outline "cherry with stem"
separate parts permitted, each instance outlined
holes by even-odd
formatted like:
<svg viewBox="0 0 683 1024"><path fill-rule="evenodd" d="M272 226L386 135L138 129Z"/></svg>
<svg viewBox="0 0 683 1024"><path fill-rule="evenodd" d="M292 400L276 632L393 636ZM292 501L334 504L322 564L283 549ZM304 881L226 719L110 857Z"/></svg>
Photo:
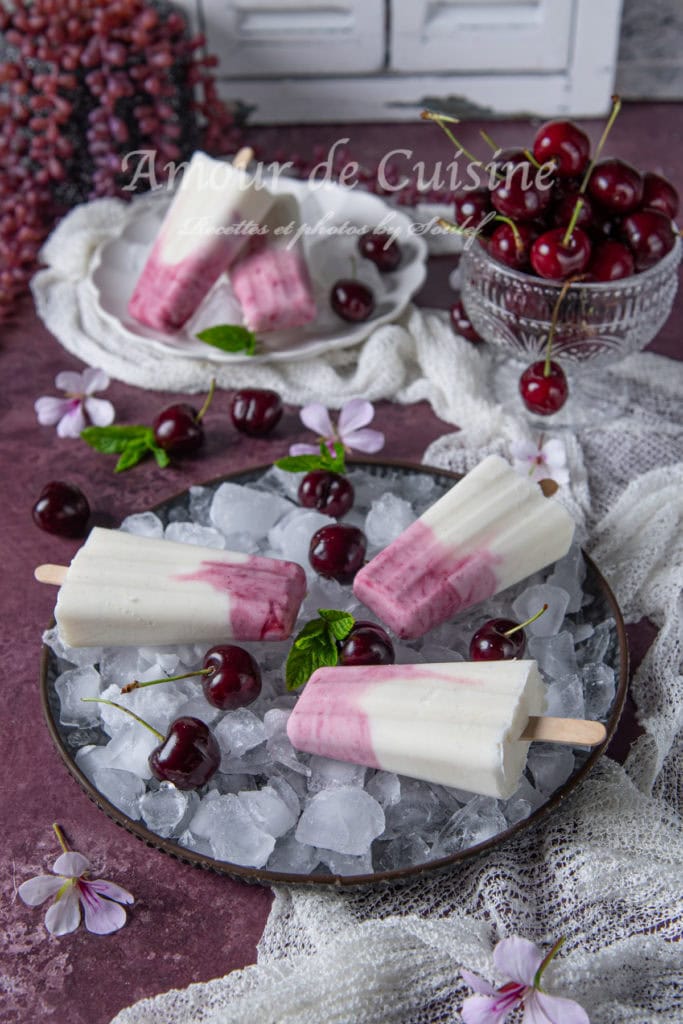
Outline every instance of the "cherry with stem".
<svg viewBox="0 0 683 1024"><path fill-rule="evenodd" d="M568 385L566 376L561 366L550 358L561 306L570 288L580 277L573 277L564 282L553 310L544 360L539 360L530 365L521 375L519 385L522 399L529 410L539 415L551 415L563 407L568 396Z"/></svg>
<svg viewBox="0 0 683 1024"><path fill-rule="evenodd" d="M473 661L490 660L511 660L519 658L523 655L526 643L524 628L536 621L547 611L548 606L546 602L539 611L520 625L512 620L502 618L489 620L474 633L470 645L470 657Z"/></svg>

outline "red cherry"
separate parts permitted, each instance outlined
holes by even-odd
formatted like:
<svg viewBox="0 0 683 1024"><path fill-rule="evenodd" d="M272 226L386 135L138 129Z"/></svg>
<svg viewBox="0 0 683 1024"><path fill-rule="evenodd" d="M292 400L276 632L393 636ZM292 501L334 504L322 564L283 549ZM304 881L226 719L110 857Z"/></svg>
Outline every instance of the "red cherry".
<svg viewBox="0 0 683 1024"><path fill-rule="evenodd" d="M535 158L541 165L554 160L557 175L563 178L582 174L588 164L590 149L590 142L587 135L573 122L564 120L550 121L540 127L534 139L533 152Z"/></svg>
<svg viewBox="0 0 683 1024"><path fill-rule="evenodd" d="M674 247L676 236L669 216L656 209L639 210L625 217L621 224L621 234L634 253L636 271L643 271L657 263Z"/></svg>
<svg viewBox="0 0 683 1024"><path fill-rule="evenodd" d="M90 513L88 501L82 491L75 485L61 481L51 481L44 486L32 510L33 519L37 526L46 531L58 535L72 538L84 536Z"/></svg>
<svg viewBox="0 0 683 1024"><path fill-rule="evenodd" d="M515 621L503 618L496 618L488 621L473 634L470 644L469 652L471 661L498 660L509 660L521 658L524 652L526 641L524 632ZM504 633L514 630L508 637Z"/></svg>
<svg viewBox="0 0 683 1024"><path fill-rule="evenodd" d="M564 192L555 201L552 211L552 221L555 226L566 228L571 221L578 197L578 192ZM589 200L584 195L580 210L575 225L585 230L592 226L595 218L593 209Z"/></svg>
<svg viewBox="0 0 683 1024"><path fill-rule="evenodd" d="M533 413L544 416L553 414L559 411L566 402L568 395L568 385L566 375L559 364L551 360L549 364L550 373L545 375L546 360L538 360L525 369L520 378L519 386L521 395L525 405Z"/></svg>
<svg viewBox="0 0 683 1024"><path fill-rule="evenodd" d="M195 789L205 784L216 772L220 764L221 756L217 741L204 722L194 717L181 717L171 723L167 736L160 745L153 750L149 757L148 762L153 775L159 780L172 782L178 789L184 790Z"/></svg>
<svg viewBox="0 0 683 1024"><path fill-rule="evenodd" d="M167 452L179 455L192 454L204 443L204 431L196 409L187 403L178 403L163 410L154 420L153 429L156 444Z"/></svg>
<svg viewBox="0 0 683 1024"><path fill-rule="evenodd" d="M354 503L354 489L348 478L338 473L327 470L313 470L304 477L299 486L298 493L299 501L303 507L316 509L327 515L337 518L342 516L348 512Z"/></svg>
<svg viewBox="0 0 683 1024"><path fill-rule="evenodd" d="M268 389L245 388L236 392L232 399L230 406L230 414L233 425L241 432L251 437L260 437L269 434L275 427L281 418L283 411L283 406L281 398L275 391Z"/></svg>
<svg viewBox="0 0 683 1024"><path fill-rule="evenodd" d="M540 276L548 279L561 280L582 272L588 264L591 254L591 246L588 236L579 228L574 229L565 245L564 240L566 232L564 228L556 228L542 234L533 244L531 250L531 262L534 269Z"/></svg>
<svg viewBox="0 0 683 1024"><path fill-rule="evenodd" d="M252 656L244 649L235 645L219 645L211 648L204 657L203 668L213 670L208 674L202 676L202 686L207 701L214 706L223 710L233 710L250 704L259 696L261 689L261 674L258 665Z"/></svg>
<svg viewBox="0 0 683 1024"><path fill-rule="evenodd" d="M343 279L338 281L333 285L330 295L330 304L335 313L343 319L349 322L362 322L368 319L373 313L375 306L374 296L369 288L360 282L352 279Z"/></svg>
<svg viewBox="0 0 683 1024"><path fill-rule="evenodd" d="M643 178L643 206L652 209L656 209L668 215L671 219L675 219L679 206L679 196L673 185L665 178L652 172L647 172Z"/></svg>
<svg viewBox="0 0 683 1024"><path fill-rule="evenodd" d="M462 227L476 229L491 211L491 200L488 188L480 188L471 190L466 190L456 193L453 197L455 223Z"/></svg>
<svg viewBox="0 0 683 1024"><path fill-rule="evenodd" d="M643 195L643 180L639 172L629 164L615 158L611 158L600 162L594 167L588 182L588 191L592 197L608 210L623 214L634 210L640 205Z"/></svg>
<svg viewBox="0 0 683 1024"><path fill-rule="evenodd" d="M491 201L497 211L515 221L529 221L537 219L544 211L551 201L551 188L540 188L535 183L536 170L529 162L517 164L512 171L507 171L504 178L497 181L491 193Z"/></svg>
<svg viewBox="0 0 683 1024"><path fill-rule="evenodd" d="M495 229L489 241L488 248L489 254L499 262L519 271L527 270L529 264L531 246L538 233L531 225L524 223L516 224L514 230L509 223L501 223Z"/></svg>
<svg viewBox="0 0 683 1024"><path fill-rule="evenodd" d="M370 621L357 620L345 640L338 645L340 662L343 666L393 664L395 660L394 648L390 638L386 631L380 626Z"/></svg>
<svg viewBox="0 0 683 1024"><path fill-rule="evenodd" d="M591 260L588 266L588 281L605 282L619 280L633 275L635 271L634 259L629 247L619 242L608 239L594 247Z"/></svg>
<svg viewBox="0 0 683 1024"><path fill-rule="evenodd" d="M365 558L366 540L364 533L356 527L342 524L324 526L314 533L309 546L309 561L314 570L322 576L335 579L343 583L351 582L356 573L362 565Z"/></svg>
<svg viewBox="0 0 683 1024"><path fill-rule="evenodd" d="M469 341L476 344L481 343L483 340L473 327L461 301L458 301L451 306L450 315L451 324L456 334L465 338Z"/></svg>
<svg viewBox="0 0 683 1024"><path fill-rule="evenodd" d="M358 248L361 255L371 260L378 268L383 273L395 271L398 267L402 257L401 250L395 238L387 232L376 230L361 235L358 242Z"/></svg>

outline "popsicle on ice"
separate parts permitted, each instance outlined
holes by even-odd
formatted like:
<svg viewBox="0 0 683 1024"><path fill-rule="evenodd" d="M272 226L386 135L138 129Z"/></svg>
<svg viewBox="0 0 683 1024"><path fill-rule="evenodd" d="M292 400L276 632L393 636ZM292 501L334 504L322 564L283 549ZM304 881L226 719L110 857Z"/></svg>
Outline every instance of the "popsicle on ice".
<svg viewBox="0 0 683 1024"><path fill-rule="evenodd" d="M295 749L388 771L493 797L508 798L516 789L526 763L529 742L535 738L591 745L601 743L607 734L602 723L541 717L544 705L544 686L534 660L489 662L393 665L320 668L312 674L287 722L287 733Z"/></svg>
<svg viewBox="0 0 683 1024"><path fill-rule="evenodd" d="M54 615L62 638L69 646L132 645L241 640L283 640L291 634L306 587L305 572L296 563L128 534L121 531L94 528L68 567L40 566L35 577L44 582L59 582L49 570L62 569L63 578Z"/></svg>
<svg viewBox="0 0 683 1024"><path fill-rule="evenodd" d="M353 587L355 595L401 637L417 637L466 608L493 595L562 557L569 549L574 533L574 520L559 503L544 496L537 484L515 472L503 458L490 455L456 484L404 532L357 573Z"/></svg>
<svg viewBox="0 0 683 1024"><path fill-rule="evenodd" d="M278 196L263 223L264 234L252 238L231 268L229 276L234 293L242 307L245 325L254 332L264 332L288 329L305 325L316 318L316 309L311 280L301 241L296 238L300 222L299 207L293 195Z"/></svg>
<svg viewBox="0 0 683 1024"><path fill-rule="evenodd" d="M243 167L252 153L246 150L240 152L232 165L213 159L201 152L196 152L190 161L130 300L128 310L132 317L150 327L166 331L177 331L196 310L221 273L225 271L248 240L248 224L259 224L272 202L272 194L248 176Z"/></svg>

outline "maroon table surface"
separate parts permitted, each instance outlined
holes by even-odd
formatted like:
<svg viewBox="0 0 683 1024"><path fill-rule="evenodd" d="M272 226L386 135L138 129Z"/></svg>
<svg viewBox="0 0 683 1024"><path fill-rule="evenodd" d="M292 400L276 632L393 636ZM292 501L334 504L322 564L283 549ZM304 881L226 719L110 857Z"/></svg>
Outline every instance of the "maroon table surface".
<svg viewBox="0 0 683 1024"><path fill-rule="evenodd" d="M38 684L40 637L54 606L55 592L33 581L33 567L42 562L68 562L79 545L36 529L29 512L42 486L50 479L69 479L85 489L94 512L114 524L197 482L281 457L292 442L311 438L290 406L271 439L253 442L236 433L227 418L228 393L219 392L205 420L207 442L201 456L161 471L151 460L123 475L114 475L112 459L94 452L79 440L59 440L54 429L37 424L32 404L39 395L55 394L54 377L61 370L82 368L42 326L28 297L18 308L15 320L1 329L0 366L5 384L0 399L0 451L3 469L3 528L2 651L4 706L0 736L4 783L2 797L4 836L0 858L3 1018L7 1024L50 1021L73 1024L106 1024L120 1008L139 998L212 978L255 961L255 949L271 904L270 890L194 869L146 846L110 821L83 793L62 764L43 723ZM89 857L97 875L117 882L132 891L136 901L125 928L110 937L93 936L83 929L60 939L51 938L44 927L44 908L27 909L15 893L20 882L48 871L59 852L51 822L59 821L72 847ZM414 124L254 129L248 138L270 151L281 145L307 154L316 143L326 145L347 136L354 160L377 160L389 149L412 146L422 160L449 159L450 149L434 126ZM627 107L614 129L613 150L645 168L660 168L683 187L683 136L674 130L682 108L664 104ZM382 401L374 424L386 432L386 457L420 460L426 445L452 427L437 418L426 403L403 407ZM120 423L150 422L157 411L181 396L138 390L114 381L105 396L113 400ZM454 297L446 282L453 258L432 259L428 281L418 301L447 308ZM675 312L651 349L677 358L680 354L679 327L683 295L679 295ZM503 146L530 137L529 123L493 122L485 126ZM641 657L653 635L646 623L632 631L636 657ZM478 124L461 125L462 141L476 146ZM600 123L586 126L594 140L600 133Z"/></svg>

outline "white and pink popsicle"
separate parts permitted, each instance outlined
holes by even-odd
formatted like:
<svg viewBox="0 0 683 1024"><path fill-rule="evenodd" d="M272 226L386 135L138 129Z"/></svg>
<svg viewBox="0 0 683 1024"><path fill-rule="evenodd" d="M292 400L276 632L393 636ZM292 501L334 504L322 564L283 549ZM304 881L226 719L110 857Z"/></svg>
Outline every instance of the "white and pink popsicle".
<svg viewBox="0 0 683 1024"><path fill-rule="evenodd" d="M322 668L313 673L288 720L287 733L295 749L384 770L493 797L507 798L515 791L526 763L529 741L520 739L532 716L542 715L544 707L544 686L534 661L502 661L492 662L366 666Z"/></svg>
<svg viewBox="0 0 683 1024"><path fill-rule="evenodd" d="M241 305L245 324L251 330L258 333L296 328L304 325L315 319L317 313L312 284L301 241L296 238L300 221L298 204L292 195L283 195L276 198L263 224L264 233L251 239L230 270L230 280L234 293Z"/></svg>
<svg viewBox="0 0 683 1024"><path fill-rule="evenodd" d="M94 528L68 567L59 592L55 616L63 640L71 646L141 645L200 642L282 640L290 636L306 587L305 571L296 563L133 535L120 531ZM47 578L37 570L38 579Z"/></svg>
<svg viewBox="0 0 683 1024"><path fill-rule="evenodd" d="M489 456L471 471L385 549L357 573L353 587L355 595L401 637L418 637L467 607L484 600L561 558L568 551L574 534L574 523L568 512L554 499L545 497L537 484L515 472L507 462L498 456Z"/></svg>
<svg viewBox="0 0 683 1024"><path fill-rule="evenodd" d="M127 311L139 322L158 330L177 332L197 309L214 283L235 259L249 237L247 225L260 223L273 201L272 193L250 178L242 168L247 154L239 154L233 165L213 159L201 152L196 152L187 168L130 300Z"/></svg>

